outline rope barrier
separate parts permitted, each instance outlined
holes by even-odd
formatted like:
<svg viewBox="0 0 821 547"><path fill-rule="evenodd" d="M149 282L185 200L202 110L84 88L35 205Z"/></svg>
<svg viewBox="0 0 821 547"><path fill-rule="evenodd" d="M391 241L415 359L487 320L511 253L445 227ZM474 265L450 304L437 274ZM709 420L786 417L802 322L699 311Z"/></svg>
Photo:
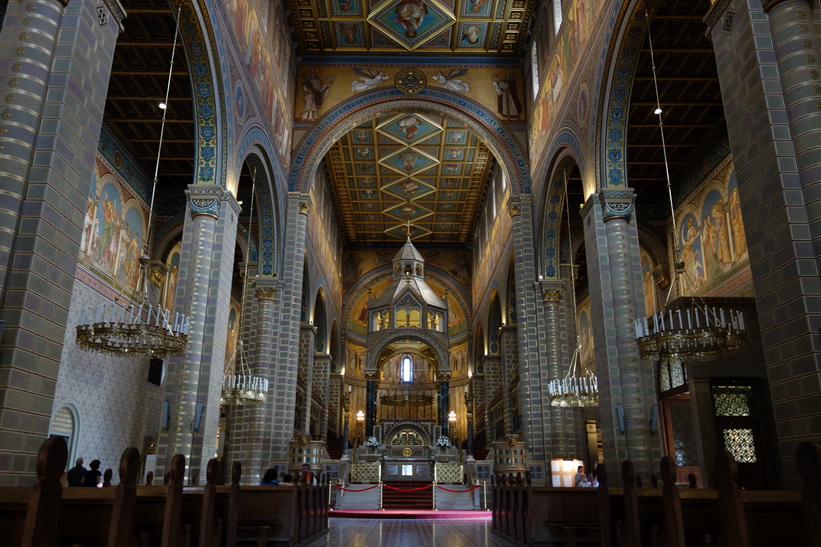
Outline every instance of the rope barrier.
<svg viewBox="0 0 821 547"><path fill-rule="evenodd" d="M353 492L355 493L360 492L364 492L378 487L379 485L378 484L373 486L359 490L355 490L344 488L338 485L331 485L335 488L346 492Z"/></svg>
<svg viewBox="0 0 821 547"><path fill-rule="evenodd" d="M427 485L422 487L409 489L403 489L397 488L386 484L382 485L386 488L396 491L408 492L425 490L426 489L431 488L432 485Z"/></svg>
<svg viewBox="0 0 821 547"><path fill-rule="evenodd" d="M472 492L482 487L481 486L481 485L474 486L474 487L467 490L454 490L443 487L439 485L437 485L437 487L448 492L457 493L467 493Z"/></svg>

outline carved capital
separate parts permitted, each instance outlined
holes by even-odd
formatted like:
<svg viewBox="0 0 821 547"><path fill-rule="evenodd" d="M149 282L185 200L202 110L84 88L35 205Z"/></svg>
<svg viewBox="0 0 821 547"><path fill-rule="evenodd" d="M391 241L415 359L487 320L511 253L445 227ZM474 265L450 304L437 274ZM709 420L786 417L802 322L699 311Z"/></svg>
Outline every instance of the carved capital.
<svg viewBox="0 0 821 547"><path fill-rule="evenodd" d="M365 370L364 373L364 377L366 381L377 381L379 376L379 372L378 370L374 370L370 369L372 370Z"/></svg>
<svg viewBox="0 0 821 547"><path fill-rule="evenodd" d="M166 278L167 272L167 268L165 264L160 261L155 260L150 262L150 281L154 286L158 287L162 287Z"/></svg>
<svg viewBox="0 0 821 547"><path fill-rule="evenodd" d="M604 222L615 219L621 219L628 220L633 212L635 195L632 189L625 189L627 190L613 191L603 190L600 194L600 200L602 205L603 215Z"/></svg>
<svg viewBox="0 0 821 547"><path fill-rule="evenodd" d="M282 288L284 288L284 283L276 278L263 278L265 277L255 279L255 291L256 295L259 300L267 300L274 301Z"/></svg>
<svg viewBox="0 0 821 547"><path fill-rule="evenodd" d="M300 201L298 205L298 210L299 214L308 215L310 212L310 203L307 201Z"/></svg>

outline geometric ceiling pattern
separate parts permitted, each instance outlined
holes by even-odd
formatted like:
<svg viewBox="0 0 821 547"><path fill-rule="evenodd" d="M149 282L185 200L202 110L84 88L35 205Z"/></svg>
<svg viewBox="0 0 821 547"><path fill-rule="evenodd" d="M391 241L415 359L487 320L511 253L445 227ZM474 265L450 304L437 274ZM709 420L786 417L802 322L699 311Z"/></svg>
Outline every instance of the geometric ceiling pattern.
<svg viewBox="0 0 821 547"><path fill-rule="evenodd" d="M493 161L489 149L463 125L434 115L408 112L382 116L356 127L341 138L328 152L326 164L331 174L348 239L352 242L371 242L405 240L409 222L413 241L444 243L467 243L481 191L489 175Z"/></svg>
<svg viewBox="0 0 821 547"><path fill-rule="evenodd" d="M451 53L476 54L497 53L522 54L525 46L526 32L535 0L289 0L295 28L295 35L302 53L340 52L382 52L415 51L426 53Z"/></svg>

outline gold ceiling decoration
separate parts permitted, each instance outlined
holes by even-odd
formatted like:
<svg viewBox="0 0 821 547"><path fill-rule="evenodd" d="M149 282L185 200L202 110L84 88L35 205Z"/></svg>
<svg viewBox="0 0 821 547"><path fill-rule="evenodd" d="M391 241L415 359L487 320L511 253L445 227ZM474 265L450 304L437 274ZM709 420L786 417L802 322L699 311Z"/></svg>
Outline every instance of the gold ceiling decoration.
<svg viewBox="0 0 821 547"><path fill-rule="evenodd" d="M295 33L302 50L306 52L380 52L411 51L422 53L447 53L474 54L500 53L521 54L524 50L528 27L535 0L289 0L295 26Z"/></svg>
<svg viewBox="0 0 821 547"><path fill-rule="evenodd" d="M327 163L334 181L344 224L350 241L394 241L406 239L409 221L414 241L445 243L466 243L482 189L491 170L492 156L486 146L464 126L438 116L407 111L390 113L355 128L339 140L328 153Z"/></svg>

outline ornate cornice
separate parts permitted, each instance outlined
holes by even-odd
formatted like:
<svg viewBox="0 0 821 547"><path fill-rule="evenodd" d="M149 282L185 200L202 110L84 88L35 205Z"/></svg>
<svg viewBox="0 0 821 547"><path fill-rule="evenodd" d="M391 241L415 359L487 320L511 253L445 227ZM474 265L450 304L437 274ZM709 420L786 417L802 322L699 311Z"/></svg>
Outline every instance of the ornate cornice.
<svg viewBox="0 0 821 547"><path fill-rule="evenodd" d="M707 28L705 35L709 37L715 27L720 21L724 21L723 24L726 30L727 24L727 20L726 15L730 14L730 19L729 23L732 27L732 20L734 17L734 12L726 9L731 5L731 0L716 0L711 6L703 19L703 21ZM777 3L778 0L767 3L769 4L763 9L767 10L770 4Z"/></svg>

